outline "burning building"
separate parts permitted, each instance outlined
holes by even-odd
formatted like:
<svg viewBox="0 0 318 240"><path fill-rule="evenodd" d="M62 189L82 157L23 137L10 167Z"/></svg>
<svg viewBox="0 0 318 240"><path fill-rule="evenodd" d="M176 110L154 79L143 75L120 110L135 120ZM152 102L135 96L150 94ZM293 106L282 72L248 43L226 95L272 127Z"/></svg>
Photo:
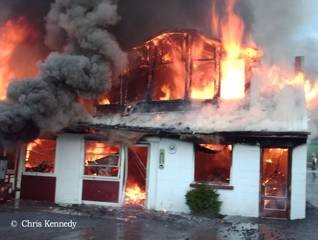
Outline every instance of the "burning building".
<svg viewBox="0 0 318 240"><path fill-rule="evenodd" d="M291 219L305 218L306 144L308 133L306 104L304 92L305 80L300 68L301 58L297 58L297 71L290 82L280 80L275 71L259 70L261 52L250 42L242 44L244 29L243 21L234 13L235 0L228 0L226 20L213 19L214 27L222 32L222 40L210 38L194 30L179 30L162 33L135 47L125 55L108 32L100 29L104 22L111 26L119 20L117 14L102 14L106 10L116 12L112 1L100 0L98 6L85 6L93 3L82 3L83 12L69 3L57 0L48 16L48 28L51 34L50 45L62 42L58 33L68 36L65 52L51 54L41 67L40 79L23 81L22 85L12 84L7 95L10 102L0 107L0 114L6 113L12 102L31 112L15 109L22 120L27 119L41 130L39 138L22 147L17 169L16 198L48 201L63 204L94 204L110 206L139 205L149 209L183 212L189 211L185 201L185 194L189 189L203 186L218 190L222 203L221 214ZM84 115L76 101L88 96L95 101L81 103L91 112L91 116ZM15 132L29 133L31 127L24 121L24 126ZM11 136L6 129L0 129L0 135ZM65 8L72 8L71 14L65 18ZM113 66L118 71L110 71Z"/></svg>
<svg viewBox="0 0 318 240"><path fill-rule="evenodd" d="M293 130L295 124L299 124L299 129L303 129L304 124L302 120L287 125L265 130L240 130L233 121L233 126L220 127L216 120L221 108L232 107L221 102L225 99L243 100L242 108L251 108L249 99L251 84L252 69L259 64L259 55L257 49L245 48L228 71L226 66L228 59L222 42L210 39L194 31L177 31L162 34L129 51L129 66L122 75L113 80L112 89L96 102L95 116L91 121L81 123L75 128L67 130L51 140L37 140L27 146L25 154L21 156L21 199L45 200L60 203L74 204L78 203L117 206L125 204L137 204L149 209L187 212L188 208L185 204L185 195L188 190L202 185L218 190L222 201L222 214L296 219L305 217L305 193L306 147L307 132L302 130ZM238 80L232 84L226 81L234 78ZM254 126L261 128L262 124Z"/></svg>

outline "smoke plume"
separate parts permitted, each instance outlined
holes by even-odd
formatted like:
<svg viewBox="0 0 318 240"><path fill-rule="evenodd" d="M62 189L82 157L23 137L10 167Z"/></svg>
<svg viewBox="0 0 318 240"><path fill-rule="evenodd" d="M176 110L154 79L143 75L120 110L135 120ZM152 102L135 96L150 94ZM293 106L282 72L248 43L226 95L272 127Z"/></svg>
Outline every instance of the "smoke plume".
<svg viewBox="0 0 318 240"><path fill-rule="evenodd" d="M35 79L28 79L12 82L8 89L6 102L0 103L0 139L2 144L18 140L29 140L44 132L58 131L77 122L88 116L78 102L78 98L95 98L110 87L110 80L116 73L124 68L126 63L126 56L108 29L115 25L120 19L117 13L117 4L111 0L94 0L90 1L82 0L56 0L52 5L46 19L47 34L45 39L49 49L54 50L40 66L40 75Z"/></svg>

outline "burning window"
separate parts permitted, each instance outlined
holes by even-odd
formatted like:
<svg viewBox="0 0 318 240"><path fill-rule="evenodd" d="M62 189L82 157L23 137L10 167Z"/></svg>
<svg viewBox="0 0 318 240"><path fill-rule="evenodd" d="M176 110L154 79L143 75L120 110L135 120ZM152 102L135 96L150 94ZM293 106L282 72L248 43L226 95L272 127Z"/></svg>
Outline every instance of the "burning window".
<svg viewBox="0 0 318 240"><path fill-rule="evenodd" d="M38 139L28 144L26 153L25 164L25 171L28 172L52 173L54 172L55 155L56 147L56 141L54 140Z"/></svg>
<svg viewBox="0 0 318 240"><path fill-rule="evenodd" d="M126 102L129 103L134 103L139 102L144 100L146 95L148 78L148 69L145 67L140 67L142 68L135 69L131 71L131 74L127 80L126 84L127 84Z"/></svg>
<svg viewBox="0 0 318 240"><path fill-rule="evenodd" d="M185 95L186 78L185 71L184 42L184 34L177 34L175 35L164 35L154 40L157 48L156 55L156 65L154 70L152 92L152 100L171 100L184 99Z"/></svg>
<svg viewBox="0 0 318 240"><path fill-rule="evenodd" d="M210 182L218 184L229 184L230 180L230 173L232 158L232 145L208 144L201 144L196 146L195 153L195 181L200 182Z"/></svg>
<svg viewBox="0 0 318 240"><path fill-rule="evenodd" d="M112 90L98 102L103 105L118 103L125 105L134 104L140 102L183 100L209 100L219 97L230 100L243 98L248 87L251 74L252 67L258 63L259 53L256 49L249 48L243 49L238 48L234 55L226 48L227 44L206 37L194 31L179 31L175 32L166 32L146 42L142 45L134 48L128 53L129 61L128 66L120 76L117 84L113 84Z"/></svg>
<svg viewBox="0 0 318 240"><path fill-rule="evenodd" d="M119 79L112 79L111 85L111 90L98 99L98 103L102 105L116 104L120 104L121 96L121 80Z"/></svg>
<svg viewBox="0 0 318 240"><path fill-rule="evenodd" d="M119 176L120 152L120 146L114 145L110 145L105 143L89 141L90 142L86 142L85 166L84 173L85 175L94 176L98 176L117 177Z"/></svg>
<svg viewBox="0 0 318 240"><path fill-rule="evenodd" d="M145 99L148 86L149 67L149 49L145 46L143 46L138 48L134 49L135 51L130 52L129 57L130 67L129 65L129 70L125 76L124 81L126 85L125 102L132 103L139 102Z"/></svg>
<svg viewBox="0 0 318 240"><path fill-rule="evenodd" d="M219 91L219 74L218 70L217 56L220 50L215 46L211 44L208 44L208 40L204 41L201 37L195 37L192 47L192 68L191 89L190 93L191 99L202 100L209 99L213 99Z"/></svg>

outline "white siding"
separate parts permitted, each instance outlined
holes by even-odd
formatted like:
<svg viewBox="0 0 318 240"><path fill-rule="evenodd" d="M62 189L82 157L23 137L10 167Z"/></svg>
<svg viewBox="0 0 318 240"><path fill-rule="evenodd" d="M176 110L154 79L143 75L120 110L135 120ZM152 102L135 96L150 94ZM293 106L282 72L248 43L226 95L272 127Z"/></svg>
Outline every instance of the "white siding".
<svg viewBox="0 0 318 240"><path fill-rule="evenodd" d="M193 144L191 143L168 139L151 138L149 141L151 145L150 150L151 150L148 169L148 208L158 210L180 212L190 212L185 202L185 195L194 179L194 157ZM159 169L159 161L160 149L165 150L165 160L164 169ZM176 146L176 152L171 154L168 147L172 145Z"/></svg>
<svg viewBox="0 0 318 240"><path fill-rule="evenodd" d="M81 203L82 185L82 175L84 150L83 147L83 139L81 135L69 134L64 134L58 136L57 140L56 159L55 163L56 165L55 169L56 179L56 192L55 201L56 203L71 204L77 204Z"/></svg>
<svg viewBox="0 0 318 240"><path fill-rule="evenodd" d="M230 185L235 188L232 190L217 190L220 194L221 201L223 202L221 210L221 214L232 215L237 215L251 217L259 217L259 207L260 175L260 147L257 146L241 145L236 144L233 148L233 153Z"/></svg>
<svg viewBox="0 0 318 240"><path fill-rule="evenodd" d="M149 209L178 212L190 212L185 202L185 194L190 189L190 185L194 180L194 148L193 143L176 140L155 137L147 139L150 145L149 152L149 158L147 170L147 198L146 207ZM237 144L233 146L233 152L230 184L235 189L231 190L218 190L222 203L221 213L227 215L237 215L251 217L259 217L260 166L260 160L261 152L259 146ZM59 136L57 140L56 163L55 171L56 177L56 203L75 204L81 203L82 185L82 177L84 150L84 141L82 135L68 134L64 134ZM298 219L305 218L306 190L306 144L293 149L292 154L291 210L290 219ZM165 162L163 170L159 168L159 157L161 148L165 154ZM175 152L169 150L169 146L176 146Z"/></svg>
<svg viewBox="0 0 318 240"><path fill-rule="evenodd" d="M306 214L305 212L306 208L306 169L307 149L307 145L302 145L293 149L292 154L292 165L291 188L291 204L290 219L294 220L295 219L301 219L305 218Z"/></svg>
<svg viewBox="0 0 318 240"><path fill-rule="evenodd" d="M194 180L194 150L193 143L184 142L180 141L167 139L151 138L149 140L151 148L148 171L148 202L147 207L151 209L172 211L177 212L190 212L185 202L185 194L190 189L190 185ZM233 156L231 172L231 185L235 190L217 190L220 194L220 198L223 203L221 211L222 214L255 217L259 217L259 190L260 168L260 148L257 146L235 145L233 149ZM159 169L159 159L160 149L165 149L165 169ZM176 145L177 151L173 154L169 153L169 145Z"/></svg>

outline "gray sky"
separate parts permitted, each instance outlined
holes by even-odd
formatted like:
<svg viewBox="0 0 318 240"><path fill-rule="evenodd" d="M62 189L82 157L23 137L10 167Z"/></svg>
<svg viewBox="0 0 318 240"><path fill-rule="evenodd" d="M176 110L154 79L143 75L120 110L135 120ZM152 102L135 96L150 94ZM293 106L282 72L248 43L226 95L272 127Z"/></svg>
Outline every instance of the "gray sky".
<svg viewBox="0 0 318 240"><path fill-rule="evenodd" d="M265 59L270 63L284 62L293 63L293 57L297 55L301 55L305 56L305 63L308 73L313 73L318 74L318 0L241 0L244 1L249 1L253 5L254 19L253 32L254 30L254 37L258 45L265 50Z"/></svg>

